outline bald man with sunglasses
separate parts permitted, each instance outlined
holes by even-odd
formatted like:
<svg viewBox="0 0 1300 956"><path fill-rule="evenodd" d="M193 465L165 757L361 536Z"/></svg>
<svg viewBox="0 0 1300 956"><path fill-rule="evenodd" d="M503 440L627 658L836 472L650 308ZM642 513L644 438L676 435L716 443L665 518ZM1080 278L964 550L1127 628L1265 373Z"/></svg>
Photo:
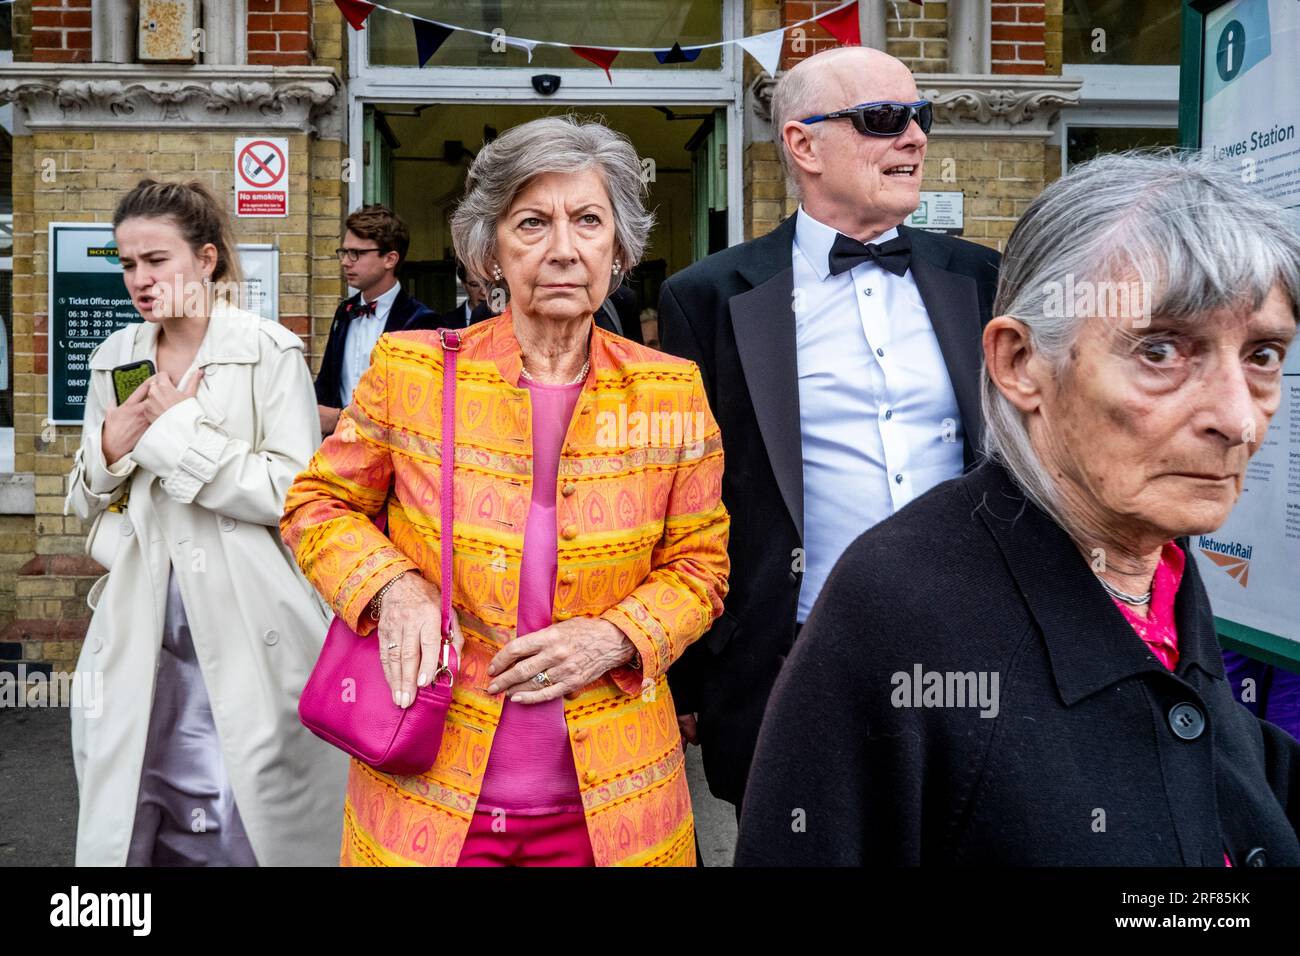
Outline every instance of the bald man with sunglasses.
<svg viewBox="0 0 1300 956"><path fill-rule="evenodd" d="M774 681L834 563L856 537L934 486L972 466L980 439L979 380L982 328L990 319L1000 256L991 249L956 238L917 230L902 224L917 207L932 112L904 63L879 51L856 47L826 51L802 61L780 77L772 101L773 125L789 187L801 200L798 210L767 235L715 254L674 275L662 286L659 310L661 348L697 362L722 432L726 464L722 495L731 517L731 585L723 614L669 673L683 737L701 745L710 791L739 807L766 702Z"/></svg>

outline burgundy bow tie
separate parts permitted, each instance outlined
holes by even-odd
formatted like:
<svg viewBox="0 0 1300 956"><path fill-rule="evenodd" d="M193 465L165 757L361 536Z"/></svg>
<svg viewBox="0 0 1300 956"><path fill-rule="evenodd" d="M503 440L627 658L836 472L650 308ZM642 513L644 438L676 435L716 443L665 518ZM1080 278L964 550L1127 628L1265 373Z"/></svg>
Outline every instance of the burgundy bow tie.
<svg viewBox="0 0 1300 956"><path fill-rule="evenodd" d="M376 314L377 301L373 301L367 304L363 301L349 306L349 312L352 317L357 317L372 316Z"/></svg>

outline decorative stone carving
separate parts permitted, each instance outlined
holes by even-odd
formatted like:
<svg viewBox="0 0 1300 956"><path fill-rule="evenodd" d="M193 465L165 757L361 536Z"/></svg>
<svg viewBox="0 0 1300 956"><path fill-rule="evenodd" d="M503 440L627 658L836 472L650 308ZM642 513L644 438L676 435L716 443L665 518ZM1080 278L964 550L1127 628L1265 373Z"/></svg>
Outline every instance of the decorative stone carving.
<svg viewBox="0 0 1300 956"><path fill-rule="evenodd" d="M60 66L60 77L50 77L50 64L18 63L0 66L0 102L13 102L21 112L27 130L122 129L156 128L173 124L182 130L254 128L267 131L297 131L333 133L342 129L342 95L336 73L329 67L266 67L262 66L174 67L133 64L71 64Z"/></svg>
<svg viewBox="0 0 1300 956"><path fill-rule="evenodd" d="M1050 134L1049 125L1060 110L1078 104L1082 80L1055 76L921 74L915 76L920 96L934 103L935 125L931 134L998 137L1019 136L1045 138ZM770 123L771 96L776 80L765 74L751 86L752 111L766 123Z"/></svg>

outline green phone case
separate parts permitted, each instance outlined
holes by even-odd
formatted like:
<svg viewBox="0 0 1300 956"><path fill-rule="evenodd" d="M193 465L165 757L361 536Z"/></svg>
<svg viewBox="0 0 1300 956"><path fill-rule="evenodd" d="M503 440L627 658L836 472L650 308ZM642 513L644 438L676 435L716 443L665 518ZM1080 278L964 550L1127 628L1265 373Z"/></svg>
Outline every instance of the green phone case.
<svg viewBox="0 0 1300 956"><path fill-rule="evenodd" d="M118 406L124 404L141 384L154 374L154 369L151 361L143 360L113 369L112 374L114 388Z"/></svg>

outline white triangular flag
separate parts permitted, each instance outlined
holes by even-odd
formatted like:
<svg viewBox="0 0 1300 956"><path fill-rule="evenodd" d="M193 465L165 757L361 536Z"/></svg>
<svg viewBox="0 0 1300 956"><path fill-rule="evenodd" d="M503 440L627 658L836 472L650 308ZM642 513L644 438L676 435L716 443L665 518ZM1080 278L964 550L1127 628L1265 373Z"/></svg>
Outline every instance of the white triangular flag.
<svg viewBox="0 0 1300 956"><path fill-rule="evenodd" d="M783 41L784 29L777 29L766 33L738 39L739 45L754 58L767 73L774 77L779 67L780 58Z"/></svg>
<svg viewBox="0 0 1300 956"><path fill-rule="evenodd" d="M507 36L502 39L509 45L523 49L527 53L528 61L530 64L533 51L538 41L527 39Z"/></svg>

